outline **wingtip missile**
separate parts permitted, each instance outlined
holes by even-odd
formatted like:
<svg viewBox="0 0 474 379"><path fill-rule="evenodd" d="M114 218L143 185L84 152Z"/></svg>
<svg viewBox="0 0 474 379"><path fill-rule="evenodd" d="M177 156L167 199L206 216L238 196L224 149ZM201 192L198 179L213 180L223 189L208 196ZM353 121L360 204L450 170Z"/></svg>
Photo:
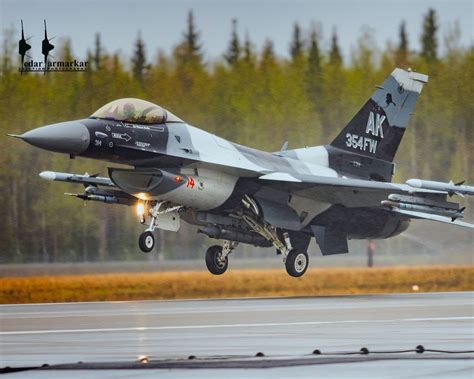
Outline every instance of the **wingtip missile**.
<svg viewBox="0 0 474 379"><path fill-rule="evenodd" d="M410 179L406 181L407 182L405 183L414 188L422 188L422 181L419 179Z"/></svg>
<svg viewBox="0 0 474 379"><path fill-rule="evenodd" d="M405 182L411 187L422 189L433 190L437 191L446 192L451 196L455 194L460 196L467 195L474 195L474 186L469 186L463 185L464 181L456 183L452 181L448 182L442 182L426 180L416 179L410 179Z"/></svg>

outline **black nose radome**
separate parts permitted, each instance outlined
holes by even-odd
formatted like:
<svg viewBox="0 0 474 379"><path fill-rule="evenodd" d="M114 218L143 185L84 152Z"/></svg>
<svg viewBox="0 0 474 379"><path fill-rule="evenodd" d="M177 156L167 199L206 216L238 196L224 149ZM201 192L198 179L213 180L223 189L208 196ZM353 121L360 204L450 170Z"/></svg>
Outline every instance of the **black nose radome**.
<svg viewBox="0 0 474 379"><path fill-rule="evenodd" d="M65 153L75 155L82 153L88 148L90 141L89 131L85 125L78 121L69 121L40 127L27 132L18 137L30 144L36 147L55 152Z"/></svg>

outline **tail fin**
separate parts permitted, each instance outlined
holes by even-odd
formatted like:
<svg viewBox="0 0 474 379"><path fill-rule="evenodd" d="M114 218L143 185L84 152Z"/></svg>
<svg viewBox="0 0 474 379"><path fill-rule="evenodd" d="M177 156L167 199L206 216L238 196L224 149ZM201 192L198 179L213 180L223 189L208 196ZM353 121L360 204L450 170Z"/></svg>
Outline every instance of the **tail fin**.
<svg viewBox="0 0 474 379"><path fill-rule="evenodd" d="M420 94L424 84L428 82L428 76L414 72L396 68L386 79L382 86L378 86L375 92L331 144L334 147L358 154L392 162L401 141L411 113Z"/></svg>

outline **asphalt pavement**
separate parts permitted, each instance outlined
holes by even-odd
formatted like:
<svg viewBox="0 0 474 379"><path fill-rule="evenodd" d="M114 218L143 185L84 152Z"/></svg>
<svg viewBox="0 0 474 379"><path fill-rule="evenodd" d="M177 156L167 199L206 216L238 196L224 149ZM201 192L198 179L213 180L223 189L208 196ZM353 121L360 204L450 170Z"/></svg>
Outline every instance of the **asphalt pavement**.
<svg viewBox="0 0 474 379"><path fill-rule="evenodd" d="M454 354L431 352L420 354L412 351L420 344L427 349L454 351L474 351L474 292L385 294L381 295L248 299L109 302L9 305L0 305L0 367L33 367L45 364L53 365L83 362L81 366L66 367L69 371L59 370L24 371L6 375L16 378L80 378L153 377L158 371L163 378L188 377L191 369L193 378L230 377L284 378L288 377L307 378L319 375L329 378L360 377L395 378L404 377L422 378L474 377L474 355L469 353ZM371 352L412 350L405 353L378 353L366 355L342 355L338 353L358 352L364 346ZM137 367L137 360L144 357L149 361ZM317 356L311 354L316 348L324 354ZM260 351L265 357L254 357Z"/></svg>

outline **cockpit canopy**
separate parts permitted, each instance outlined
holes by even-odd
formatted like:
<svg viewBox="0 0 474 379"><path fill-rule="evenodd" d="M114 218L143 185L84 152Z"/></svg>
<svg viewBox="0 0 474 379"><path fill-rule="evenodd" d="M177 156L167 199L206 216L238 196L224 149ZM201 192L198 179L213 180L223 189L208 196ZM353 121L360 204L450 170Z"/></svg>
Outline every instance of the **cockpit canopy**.
<svg viewBox="0 0 474 379"><path fill-rule="evenodd" d="M133 98L123 98L110 102L102 107L90 116L91 118L95 118L120 121L142 124L158 124L178 122L183 122L182 120L170 112L159 106L150 102L144 100Z"/></svg>

